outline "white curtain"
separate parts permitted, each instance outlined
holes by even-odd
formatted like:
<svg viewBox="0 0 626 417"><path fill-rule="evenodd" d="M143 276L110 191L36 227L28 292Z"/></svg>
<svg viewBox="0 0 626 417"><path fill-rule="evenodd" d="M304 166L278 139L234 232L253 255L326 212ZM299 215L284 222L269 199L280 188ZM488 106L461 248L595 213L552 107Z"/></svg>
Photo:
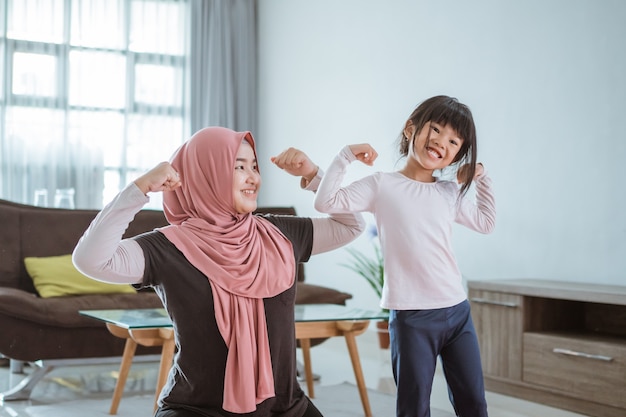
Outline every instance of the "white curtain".
<svg viewBox="0 0 626 417"><path fill-rule="evenodd" d="M7 197L13 196L12 200L23 203L50 207L71 208L94 208L101 204L104 185L104 167L102 150L87 143L66 146L61 142L42 142L38 145L18 139L8 141L8 146L2 156L2 185ZM15 135L8 138L15 139Z"/></svg>
<svg viewBox="0 0 626 417"><path fill-rule="evenodd" d="M173 153L192 133L205 126L219 125L239 130L256 130L256 29L254 0L0 0L0 183L0 198L22 203L81 208L100 208L133 179ZM151 202L152 208L161 208L160 195L155 194Z"/></svg>

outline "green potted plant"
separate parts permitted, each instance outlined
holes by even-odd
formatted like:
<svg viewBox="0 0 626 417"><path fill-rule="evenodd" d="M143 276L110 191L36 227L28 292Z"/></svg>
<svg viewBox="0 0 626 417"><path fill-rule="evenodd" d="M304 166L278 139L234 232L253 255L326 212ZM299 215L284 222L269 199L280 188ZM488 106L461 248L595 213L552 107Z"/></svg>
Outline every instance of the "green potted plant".
<svg viewBox="0 0 626 417"><path fill-rule="evenodd" d="M380 300L384 283L384 260L378 237L376 226L372 225L368 229L368 233L373 249L373 256L364 253L353 248L345 248L350 256L348 262L339 264L355 272L364 279L374 291ZM385 349L389 347L389 342L388 321L378 321L376 324L378 329L379 341L381 348Z"/></svg>

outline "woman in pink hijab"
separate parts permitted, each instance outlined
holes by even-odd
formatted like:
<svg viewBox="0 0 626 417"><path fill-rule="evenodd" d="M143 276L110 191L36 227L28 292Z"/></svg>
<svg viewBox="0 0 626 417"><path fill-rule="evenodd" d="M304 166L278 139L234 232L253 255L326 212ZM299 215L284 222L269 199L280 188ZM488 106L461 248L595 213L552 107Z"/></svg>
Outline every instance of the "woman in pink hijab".
<svg viewBox="0 0 626 417"><path fill-rule="evenodd" d="M156 417L236 416L273 417L321 417L320 413L302 391L297 381L294 318L296 265L309 259L310 255L334 249L351 241L364 230L364 222L360 215L347 214L316 218L288 216L254 215L261 179L258 168L254 140L250 132L236 132L222 127L209 127L199 131L176 151L170 162L163 162L130 184L96 217L75 248L73 257L76 268L97 280L155 288L171 318L175 330L177 353L166 384L160 395ZM170 225L130 239L121 239L129 223L148 201L150 192L163 192L163 208ZM315 192L321 178L318 168L302 151L290 148L272 159L273 163L293 175L302 177L300 185Z"/></svg>

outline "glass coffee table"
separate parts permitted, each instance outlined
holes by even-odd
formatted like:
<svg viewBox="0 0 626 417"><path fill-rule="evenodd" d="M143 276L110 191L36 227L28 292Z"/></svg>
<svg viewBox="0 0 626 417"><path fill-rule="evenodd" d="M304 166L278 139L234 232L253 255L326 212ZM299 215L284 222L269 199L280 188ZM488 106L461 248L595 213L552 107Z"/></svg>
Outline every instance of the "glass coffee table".
<svg viewBox="0 0 626 417"><path fill-rule="evenodd" d="M366 417L372 416L355 337L366 331L371 320L385 320L389 317L386 312L353 308L346 306L331 304L301 304L295 306L295 332L303 354L308 396L314 399L314 388L310 354L311 339L341 336L345 338L364 411ZM159 309L82 310L79 314L106 322L107 329L115 336L126 339L124 352L109 414L116 414L123 393L124 387L133 359L137 345L148 346L162 346L162 351L157 382L155 402L165 382L172 363L175 349L174 336L171 322L165 310Z"/></svg>

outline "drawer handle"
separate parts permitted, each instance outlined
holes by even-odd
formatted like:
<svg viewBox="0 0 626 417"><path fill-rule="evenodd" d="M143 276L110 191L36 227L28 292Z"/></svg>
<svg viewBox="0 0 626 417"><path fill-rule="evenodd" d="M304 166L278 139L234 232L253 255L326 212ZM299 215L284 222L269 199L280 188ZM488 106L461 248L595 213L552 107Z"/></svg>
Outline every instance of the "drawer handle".
<svg viewBox="0 0 626 417"><path fill-rule="evenodd" d="M571 350L567 349L557 348L553 348L553 353L585 358L590 359L602 361L609 362L613 361L613 357L601 355L585 353Z"/></svg>
<svg viewBox="0 0 626 417"><path fill-rule="evenodd" d="M474 302L481 304L486 304L491 305L502 306L512 308L517 308L519 304L512 302L500 301L496 301L483 298L471 298L471 301Z"/></svg>

